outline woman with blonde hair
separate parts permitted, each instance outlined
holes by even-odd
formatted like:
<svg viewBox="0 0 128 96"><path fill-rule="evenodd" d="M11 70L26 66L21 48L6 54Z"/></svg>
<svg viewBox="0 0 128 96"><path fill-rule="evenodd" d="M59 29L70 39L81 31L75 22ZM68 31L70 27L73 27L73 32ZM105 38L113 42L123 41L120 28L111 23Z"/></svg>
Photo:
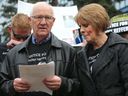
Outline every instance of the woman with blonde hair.
<svg viewBox="0 0 128 96"><path fill-rule="evenodd" d="M76 21L80 27L80 31L85 38L87 42L87 45L82 49L78 52L76 59L76 63L78 70L79 78L81 85L82 96L128 96L128 55L127 57L128 51L128 42L120 36L114 33L108 33L106 34L105 32L107 28L110 24L110 20L108 14L103 6L99 5L101 4L92 3L84 6L78 11L78 13L75 18Z"/></svg>

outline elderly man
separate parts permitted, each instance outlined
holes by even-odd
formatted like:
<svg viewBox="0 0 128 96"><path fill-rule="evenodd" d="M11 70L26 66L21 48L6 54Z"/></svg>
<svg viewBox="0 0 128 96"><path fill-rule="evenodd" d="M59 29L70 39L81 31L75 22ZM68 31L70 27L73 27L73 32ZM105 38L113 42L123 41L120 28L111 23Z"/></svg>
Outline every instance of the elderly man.
<svg viewBox="0 0 128 96"><path fill-rule="evenodd" d="M16 96L51 96L48 94L40 91L36 92L37 91L27 92L31 87L31 84L30 84L21 78L20 78L18 69L18 65L26 64L28 65L32 65L37 64L40 62L46 62L54 61L55 63L55 75L50 77L46 77L45 79L41 80L46 86L48 88L53 91L53 96L75 96L78 88L79 87L79 83L77 79L77 71L74 62L75 51L72 46L60 40L55 36L51 33L51 29L54 23L55 19L53 12L52 6L44 2L39 2L35 4L34 5L31 15L31 25L33 29L33 33L29 39L28 39L23 43L17 46L10 51L7 56L3 64L0 75L0 86L3 91L9 95L10 94Z"/></svg>

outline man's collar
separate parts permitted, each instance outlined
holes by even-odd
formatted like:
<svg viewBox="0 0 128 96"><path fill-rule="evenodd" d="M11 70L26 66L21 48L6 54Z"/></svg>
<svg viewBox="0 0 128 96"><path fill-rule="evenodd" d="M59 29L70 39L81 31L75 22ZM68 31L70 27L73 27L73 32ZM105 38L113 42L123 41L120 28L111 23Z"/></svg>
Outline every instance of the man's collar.
<svg viewBox="0 0 128 96"><path fill-rule="evenodd" d="M40 44L45 43L51 38L51 34L49 33L48 37L44 40L41 41ZM35 37L34 36L33 34L32 36L32 42L33 44L37 44L37 41Z"/></svg>

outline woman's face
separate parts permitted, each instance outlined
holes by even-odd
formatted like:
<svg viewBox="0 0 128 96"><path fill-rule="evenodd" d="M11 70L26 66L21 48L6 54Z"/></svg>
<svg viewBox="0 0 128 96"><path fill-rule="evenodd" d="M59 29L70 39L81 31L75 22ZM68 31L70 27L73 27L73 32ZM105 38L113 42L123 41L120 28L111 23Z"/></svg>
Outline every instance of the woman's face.
<svg viewBox="0 0 128 96"><path fill-rule="evenodd" d="M88 43L91 43L95 41L96 37L96 32L92 25L88 24L86 24L83 22L79 22L80 30L81 33L85 38Z"/></svg>

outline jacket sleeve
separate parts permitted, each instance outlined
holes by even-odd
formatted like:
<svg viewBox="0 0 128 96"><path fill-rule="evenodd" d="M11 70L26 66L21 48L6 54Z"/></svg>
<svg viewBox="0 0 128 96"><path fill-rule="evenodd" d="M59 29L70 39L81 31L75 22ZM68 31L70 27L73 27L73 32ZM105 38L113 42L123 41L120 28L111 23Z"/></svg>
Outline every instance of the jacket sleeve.
<svg viewBox="0 0 128 96"><path fill-rule="evenodd" d="M62 56L62 57L67 60L64 61L67 61L62 63L64 63L64 67L63 70L64 68L64 73L61 73L64 75L60 75L61 79L62 79L62 83L59 91L56 92L57 96L77 96L77 92L79 87L79 82L77 78L77 71L76 66L74 61L75 61L76 52L75 49L71 49L73 48L69 49L67 47L66 52L62 51L65 52L61 54L64 55L65 53L65 56Z"/></svg>
<svg viewBox="0 0 128 96"><path fill-rule="evenodd" d="M8 95L6 96L14 96L15 92L14 88L13 87L13 81L14 77L11 70L13 70L9 63L10 62L10 58L9 60L8 56L6 56L1 66L0 75L0 87L2 91L6 94Z"/></svg>
<svg viewBox="0 0 128 96"><path fill-rule="evenodd" d="M128 96L128 55L127 57L128 53L128 44L122 44L119 49L118 53L119 55L118 54L119 63L118 61L119 67L119 68L121 75L120 73L122 84L124 84L125 92L125 96Z"/></svg>

